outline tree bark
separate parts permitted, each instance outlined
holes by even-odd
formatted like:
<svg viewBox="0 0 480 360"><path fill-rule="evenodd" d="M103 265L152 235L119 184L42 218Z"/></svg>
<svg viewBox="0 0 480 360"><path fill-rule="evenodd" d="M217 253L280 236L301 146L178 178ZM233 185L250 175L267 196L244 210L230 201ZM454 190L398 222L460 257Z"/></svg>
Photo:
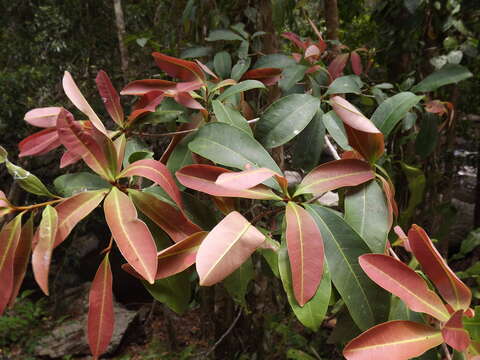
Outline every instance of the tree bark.
<svg viewBox="0 0 480 360"><path fill-rule="evenodd" d="M121 60L121 67L123 75L125 82L129 81L128 80L128 65L129 61L128 51L124 41L125 33L126 33L125 28L124 16L122 8L121 0L113 0L115 16L115 20L117 29L117 34L119 43L119 47Z"/></svg>
<svg viewBox="0 0 480 360"><path fill-rule="evenodd" d="M262 28L267 34L263 38L263 51L267 54L272 54L277 52L278 46L278 40L275 33L275 29L273 23L272 11L272 7L271 0L261 0L260 5L260 12Z"/></svg>
<svg viewBox="0 0 480 360"><path fill-rule="evenodd" d="M339 18L338 11L337 0L324 0L324 11L326 23L327 33L327 40L334 41L338 41L339 39L338 33L339 25ZM334 52L338 51L338 47L334 45Z"/></svg>

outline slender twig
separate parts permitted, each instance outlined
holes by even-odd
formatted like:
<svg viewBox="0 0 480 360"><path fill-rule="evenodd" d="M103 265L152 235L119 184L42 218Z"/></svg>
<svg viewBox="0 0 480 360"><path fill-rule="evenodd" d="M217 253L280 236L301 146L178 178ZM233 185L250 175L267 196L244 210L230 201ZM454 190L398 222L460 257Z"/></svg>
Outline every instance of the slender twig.
<svg viewBox="0 0 480 360"><path fill-rule="evenodd" d="M451 354L449 350L448 349L447 345L444 343L442 343L442 348L445 354L446 360L451 360L453 359Z"/></svg>
<svg viewBox="0 0 480 360"><path fill-rule="evenodd" d="M329 152L334 158L335 160L339 160L340 158L340 156L338 154L338 153L331 142L330 141L329 137L326 134L325 136L325 142L327 146L327 148Z"/></svg>
<svg viewBox="0 0 480 360"><path fill-rule="evenodd" d="M230 326L225 332L217 341L211 348L209 351L204 354L204 358L207 358L226 337L232 331L239 319L243 311L240 309L236 317Z"/></svg>
<svg viewBox="0 0 480 360"><path fill-rule="evenodd" d="M25 206L12 206L13 209L17 211L28 210L26 211L31 210L56 203L65 200L62 198L58 198L60 199L52 200L47 202L41 203Z"/></svg>
<svg viewBox="0 0 480 360"><path fill-rule="evenodd" d="M252 219L251 222L253 224L255 223L264 217L268 215L276 214L277 213L283 210L283 207L279 207L271 210L265 211L259 214Z"/></svg>

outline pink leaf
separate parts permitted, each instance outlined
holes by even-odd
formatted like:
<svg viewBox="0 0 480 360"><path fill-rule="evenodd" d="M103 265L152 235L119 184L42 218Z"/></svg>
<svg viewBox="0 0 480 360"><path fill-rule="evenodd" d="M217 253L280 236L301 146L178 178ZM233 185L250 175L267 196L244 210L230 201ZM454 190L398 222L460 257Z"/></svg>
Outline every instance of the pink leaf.
<svg viewBox="0 0 480 360"><path fill-rule="evenodd" d="M351 104L346 100L339 96L333 96L330 101L332 108L344 123L348 138L349 144L356 150L366 159L373 162L379 158L384 152L384 136L375 126L371 121L362 114Z"/></svg>
<svg viewBox="0 0 480 360"><path fill-rule="evenodd" d="M19 157L31 156L44 154L60 146L61 144L56 128L48 128L33 134L22 140L19 144L19 151L20 149Z"/></svg>
<svg viewBox="0 0 480 360"><path fill-rule="evenodd" d="M286 32L281 35L281 36L289 40L295 44L298 48L305 50L306 48L306 43L302 41L298 35L294 33L290 32Z"/></svg>
<svg viewBox="0 0 480 360"><path fill-rule="evenodd" d="M350 59L352 67L353 72L357 75L359 76L362 74L363 70L361 59L361 58L357 52L353 51L352 53L351 51Z"/></svg>
<svg viewBox="0 0 480 360"><path fill-rule="evenodd" d="M451 305L454 310L466 310L470 306L472 295L470 290L456 275L450 268L437 250L424 230L419 226L414 224L408 233L409 244L412 251L425 272L432 281L447 303Z"/></svg>
<svg viewBox="0 0 480 360"><path fill-rule="evenodd" d="M250 70L243 74L241 80L251 79L252 80L256 80L260 81L267 86L273 85L280 80L280 77L282 73L282 69L278 68L259 68Z"/></svg>
<svg viewBox="0 0 480 360"><path fill-rule="evenodd" d="M0 292L0 316L9 302L11 297L14 285L14 262L15 252L20 238L21 230L21 224L22 214L20 214L4 226L0 232L0 281L2 288Z"/></svg>
<svg viewBox="0 0 480 360"><path fill-rule="evenodd" d="M74 227L97 207L104 198L108 191L106 188L101 190L81 192L63 201L55 207L58 217L58 228L55 240L54 247L56 247L62 243L68 236Z"/></svg>
<svg viewBox="0 0 480 360"><path fill-rule="evenodd" d="M412 269L400 261L386 255L380 254L366 254L359 257L359 264L367 275L376 283L383 288L400 298L411 310L428 314L442 321L447 321L450 317L448 311L441 300L436 293L429 289L427 283Z"/></svg>
<svg viewBox="0 0 480 360"><path fill-rule="evenodd" d="M183 212L168 204L159 200L155 195L149 193L131 189L127 190L134 203L139 209L143 213L159 226L163 230L171 237L173 241L178 242L193 234L202 230L200 227L193 223L185 216Z"/></svg>
<svg viewBox="0 0 480 360"><path fill-rule="evenodd" d="M202 81L206 80L205 75L199 65L193 62L169 56L158 52L155 52L152 54L158 67L164 71L172 77L180 79L183 81L191 81L197 79Z"/></svg>
<svg viewBox="0 0 480 360"><path fill-rule="evenodd" d="M120 126L124 125L123 124L124 118L124 113L120 102L120 98L117 92L113 86L110 79L105 71L100 70L96 78L96 82L98 90L101 96L104 103L106 109L113 121Z"/></svg>
<svg viewBox="0 0 480 360"><path fill-rule="evenodd" d="M108 252L97 271L95 277L92 283L89 295L88 328L88 341L90 349L94 359L98 359L106 350L113 335L115 319L114 313L112 287L112 275L108 256Z"/></svg>
<svg viewBox="0 0 480 360"><path fill-rule="evenodd" d="M128 127L139 117L144 115L148 113L155 112L157 107L163 100L165 96L163 92L157 91L151 91L151 92L144 94L140 99L135 105L133 111L128 118Z"/></svg>
<svg viewBox="0 0 480 360"><path fill-rule="evenodd" d="M129 197L115 187L113 187L104 202L104 211L106 220L120 251L129 264L146 280L153 285L157 268L156 252L157 253L155 242L148 228L145 223L138 219L136 209Z"/></svg>
<svg viewBox="0 0 480 360"><path fill-rule="evenodd" d="M71 75L68 71L65 71L63 79L63 88L65 93L70 100L81 112L85 114L96 128L103 134L108 134L105 127L99 118L83 96Z"/></svg>
<svg viewBox="0 0 480 360"><path fill-rule="evenodd" d="M198 60L196 59L195 61L198 65L203 71L211 76L215 79L218 80L219 78L209 67Z"/></svg>
<svg viewBox="0 0 480 360"><path fill-rule="evenodd" d="M200 281L200 286L209 286L221 281L242 265L248 258L265 240L265 236L253 226L239 213L235 211L229 214L219 223L215 226L202 242L198 251L196 259L196 266Z"/></svg>
<svg viewBox="0 0 480 360"><path fill-rule="evenodd" d="M139 96L154 91L164 92L175 89L176 86L175 82L159 79L145 79L143 80L138 80L131 82L121 91L120 95L135 95Z"/></svg>
<svg viewBox="0 0 480 360"><path fill-rule="evenodd" d="M25 114L24 120L30 124L37 127L48 128L54 128L56 125L57 119L62 109L63 108L57 107L45 107L43 108L39 108L33 109L29 111Z"/></svg>
<svg viewBox="0 0 480 360"><path fill-rule="evenodd" d="M215 182L216 184L230 189L241 190L248 189L260 184L271 177L280 178L280 182L285 186L286 184L288 187L287 181L284 177L278 174L274 171L267 168L252 168L239 172L228 172L220 174L220 175Z"/></svg>
<svg viewBox="0 0 480 360"><path fill-rule="evenodd" d="M81 160L82 158L81 156L76 154L71 151L67 151L69 150L65 151L61 158L60 163L60 168L64 168L65 167L73 164Z"/></svg>
<svg viewBox="0 0 480 360"><path fill-rule="evenodd" d="M349 57L349 53L343 53L345 54L340 54L335 57L328 67L328 71L332 80L332 81L341 76L346 65Z"/></svg>
<svg viewBox="0 0 480 360"><path fill-rule="evenodd" d="M271 189L263 185L258 185L249 189L238 190L222 186L215 183L218 177L227 173L235 173L230 170L215 166L195 164L187 166L176 172L176 177L181 184L192 189L206 193L213 196L232 197L240 197L252 199L262 199L281 200L281 198L274 194Z"/></svg>
<svg viewBox="0 0 480 360"><path fill-rule="evenodd" d="M35 279L37 283L45 294L49 295L48 277L52 253L54 248L55 239L58 226L58 218L56 209L47 204L42 214L42 219L35 235L36 239L33 241L36 245L33 250L32 259L32 266Z"/></svg>
<svg viewBox="0 0 480 360"><path fill-rule="evenodd" d="M205 112L205 108L188 93L186 92L180 92L182 93L177 93L174 97L175 101L181 105L188 108L198 110L204 110Z"/></svg>
<svg viewBox="0 0 480 360"><path fill-rule="evenodd" d="M324 259L324 248L322 236L315 222L309 213L301 207L290 201L286 208L286 236L288 251L292 274L292 282L295 298L301 307L306 303L315 295L323 275Z"/></svg>
<svg viewBox="0 0 480 360"><path fill-rule="evenodd" d="M304 57L307 59L311 57L316 59L317 58L319 57L321 53L319 48L315 45L309 45L305 51L305 53Z"/></svg>
<svg viewBox="0 0 480 360"><path fill-rule="evenodd" d="M309 173L304 178L295 192L294 197L301 194L310 193L317 195L346 186L355 186L361 184L374 178L375 174L372 170L369 164L363 161L354 159L342 159L329 162L321 165L315 168Z"/></svg>
<svg viewBox="0 0 480 360"><path fill-rule="evenodd" d="M445 342L457 351L462 352L466 350L470 344L470 339L468 331L463 327L463 323L462 318L463 314L463 310L457 310L445 324L442 330L442 335Z"/></svg>
<svg viewBox="0 0 480 360"><path fill-rule="evenodd" d="M423 324L407 321L397 320L383 323L373 327L352 340L347 344L343 351L343 354L347 360L371 360L375 359L402 360L410 359L419 356L428 350L441 344L443 341L440 331Z"/></svg>
<svg viewBox="0 0 480 360"><path fill-rule="evenodd" d="M154 182L160 186L181 209L182 207L182 200L180 192L172 175L164 164L156 160L150 159L143 159L130 164L119 176L119 178L135 176L142 176Z"/></svg>

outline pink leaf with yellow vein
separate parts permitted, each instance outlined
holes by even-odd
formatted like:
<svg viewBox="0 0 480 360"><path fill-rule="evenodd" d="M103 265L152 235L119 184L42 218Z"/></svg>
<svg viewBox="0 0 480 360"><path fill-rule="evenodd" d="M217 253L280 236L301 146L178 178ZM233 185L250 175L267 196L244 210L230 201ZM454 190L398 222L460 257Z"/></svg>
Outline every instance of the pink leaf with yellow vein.
<svg viewBox="0 0 480 360"><path fill-rule="evenodd" d="M18 144L20 152L19 157L31 156L36 155L41 155L46 153L56 148L61 145L61 142L57 132L57 128L47 128L31 135L24 139Z"/></svg>
<svg viewBox="0 0 480 360"><path fill-rule="evenodd" d="M321 281L323 275L324 261L324 248L322 236L314 220L308 212L298 205L290 201L286 208L286 237L288 252L292 274L292 282L295 298L301 307L310 300L315 294Z"/></svg>
<svg viewBox="0 0 480 360"><path fill-rule="evenodd" d="M232 189L242 190L244 189L248 189L260 184L271 177L282 178L280 181L282 184L286 184L286 179L272 170L267 168L253 168L238 172L227 172L220 175L215 182L218 185Z"/></svg>
<svg viewBox="0 0 480 360"><path fill-rule="evenodd" d="M100 70L96 78L96 82L98 90L101 96L106 109L113 121L120 126L123 126L124 114L123 109L120 102L120 98L117 92L113 86L110 79L105 71Z"/></svg>
<svg viewBox="0 0 480 360"><path fill-rule="evenodd" d="M450 268L435 247L425 231L420 226L413 224L408 233L408 242L411 249L424 271L434 284L441 295L443 296L444 300L452 306L454 310L466 310L470 306L472 295L470 290L456 275Z"/></svg>
<svg viewBox="0 0 480 360"><path fill-rule="evenodd" d="M157 270L156 249L155 241L146 224L142 221L138 219L137 212L134 205L127 195L122 192L115 187L113 187L105 199L104 204L104 211L106 220L115 241L120 251L129 264L146 280L153 285L155 276Z"/></svg>
<svg viewBox="0 0 480 360"><path fill-rule="evenodd" d="M468 332L463 326L462 315L463 317L463 310L459 310L452 314L451 318L446 322L442 329L442 335L445 342L453 348L458 351L462 352L466 350L470 344L470 337Z"/></svg>
<svg viewBox="0 0 480 360"><path fill-rule="evenodd" d="M175 89L176 83L171 81L159 79L146 79L142 80L138 80L131 82L121 91L121 95L134 95L139 96L154 91L160 92L164 92Z"/></svg>
<svg viewBox="0 0 480 360"><path fill-rule="evenodd" d="M125 168L119 176L119 178L135 176L139 176L144 177L154 182L161 187L180 208L182 208L182 200L180 192L171 173L166 166L159 161L151 159L143 159L130 164L127 168Z"/></svg>
<svg viewBox="0 0 480 360"><path fill-rule="evenodd" d="M196 257L196 267L199 277L201 286L208 286L213 285L221 281L241 266L248 258L265 240L265 236L245 219L240 213L235 211L230 213L210 231L201 244Z"/></svg>
<svg viewBox="0 0 480 360"><path fill-rule="evenodd" d="M441 344L443 341L440 331L423 324L407 321L397 320L380 324L371 328L349 342L343 350L343 354L347 360L371 360L375 359L402 360L407 360L419 356L428 350Z"/></svg>
<svg viewBox="0 0 480 360"><path fill-rule="evenodd" d="M29 111L25 114L24 120L30 124L37 127L48 128L52 128L56 127L57 119L62 109L63 108L57 107L45 107L43 108L39 108L33 109Z"/></svg>
<svg viewBox="0 0 480 360"><path fill-rule="evenodd" d="M187 166L176 172L176 177L181 184L192 189L206 193L213 196L230 197L239 197L253 199L262 199L281 200L281 198L274 194L269 188L264 185L258 185L248 189L238 190L219 185L215 183L218 177L224 174L235 174L235 172L216 166L196 164Z"/></svg>
<svg viewBox="0 0 480 360"><path fill-rule="evenodd" d="M106 350L110 342L114 329L115 320L113 303L112 284L112 274L109 261L109 255L108 252L104 259L100 265L90 288L89 299L88 322L87 328L89 346L94 359L98 359Z"/></svg>
<svg viewBox="0 0 480 360"><path fill-rule="evenodd" d="M54 246L58 225L58 218L56 210L52 206L47 205L42 213L42 218L39 226L35 234L36 240L32 241L36 244L33 250L32 257L32 267L35 280L45 294L49 295L48 277L52 254Z"/></svg>
<svg viewBox="0 0 480 360"><path fill-rule="evenodd" d="M199 65L191 61L180 59L157 52L152 53L157 66L165 72L172 77L180 79L183 81L191 81L196 79L205 80L205 75Z"/></svg>
<svg viewBox="0 0 480 360"><path fill-rule="evenodd" d="M354 159L342 159L329 162L321 165L315 168L309 173L305 177L300 184L294 195L295 196L307 193L311 193L317 195L346 186L355 186L361 184L374 178L375 174L372 170L369 164L363 161Z"/></svg>
<svg viewBox="0 0 480 360"><path fill-rule="evenodd" d="M412 269L400 261L386 255L380 254L366 254L359 257L359 264L367 275L376 283L383 288L400 298L411 310L428 314L441 321L447 321L450 317L447 309L437 294L428 288L427 284L423 278Z"/></svg>

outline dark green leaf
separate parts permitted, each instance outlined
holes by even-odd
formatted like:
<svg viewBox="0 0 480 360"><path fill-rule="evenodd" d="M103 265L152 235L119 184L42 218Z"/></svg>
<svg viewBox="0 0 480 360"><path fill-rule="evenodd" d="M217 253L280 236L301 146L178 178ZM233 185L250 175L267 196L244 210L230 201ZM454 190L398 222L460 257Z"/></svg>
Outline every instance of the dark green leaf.
<svg viewBox="0 0 480 360"><path fill-rule="evenodd" d="M283 69L296 64L295 60L290 56L282 54L271 54L260 57L253 67L254 69L261 68L281 68Z"/></svg>
<svg viewBox="0 0 480 360"><path fill-rule="evenodd" d="M126 168L130 164L138 160L149 158L153 158L154 153L149 149L148 145L144 143L141 139L137 138L131 138L127 140L125 148L125 153L123 163L123 167Z"/></svg>
<svg viewBox="0 0 480 360"><path fill-rule="evenodd" d="M279 87L285 92L289 90L298 82L304 78L305 73L308 68L307 66L299 64L295 64L285 68L282 73L282 77L279 83Z"/></svg>
<svg viewBox="0 0 480 360"><path fill-rule="evenodd" d="M244 132L248 135L253 137L252 131L246 119L236 110L231 107L232 106L222 104L219 100L213 100L212 103L213 110L217 121L221 122L226 123L234 127L235 127Z"/></svg>
<svg viewBox="0 0 480 360"><path fill-rule="evenodd" d="M325 126L328 132L339 146L344 150L351 150L352 148L348 145L348 140L344 126L342 121L335 112L332 110L327 113L323 115L322 119Z"/></svg>
<svg viewBox="0 0 480 360"><path fill-rule="evenodd" d="M387 137L395 127L407 114L424 96L418 96L410 92L402 92L391 97L382 102L372 115L371 120L380 131Z"/></svg>
<svg viewBox="0 0 480 360"><path fill-rule="evenodd" d="M273 103L265 112L258 123L256 129L256 133L259 140L265 147L270 148L282 145L290 140L302 131L312 119L319 108L320 104L320 100L308 94L293 94L282 98Z"/></svg>
<svg viewBox="0 0 480 360"><path fill-rule="evenodd" d="M233 41L237 40L241 41L245 40L241 36L230 30L220 29L218 30L214 30L210 32L208 37L204 40L209 41L218 41L222 40L227 41Z"/></svg>
<svg viewBox="0 0 480 360"><path fill-rule="evenodd" d="M240 79L243 75L249 68L251 63L251 58L248 58L244 59L240 59L233 67L231 73L231 78L237 81L241 80Z"/></svg>
<svg viewBox="0 0 480 360"><path fill-rule="evenodd" d="M77 172L79 173L74 173L62 175L58 177L54 180L54 186L56 190L61 196L66 197L70 197L80 192L110 188L111 184L97 175L92 173L84 172Z"/></svg>
<svg viewBox="0 0 480 360"><path fill-rule="evenodd" d="M466 68L460 65L456 64L447 64L440 69L431 74L424 79L418 84L411 88L411 91L416 92L428 92L433 91L442 86L454 83L457 83L461 81L469 78L474 75Z"/></svg>
<svg viewBox="0 0 480 360"><path fill-rule="evenodd" d="M370 252L367 246L356 232L339 216L330 210L318 205L304 205L308 212L312 215L320 229L324 241L326 258L333 283L340 294L356 324L363 330L367 329L386 318L388 299L388 294L373 283L365 274L358 263L358 256Z"/></svg>
<svg viewBox="0 0 480 360"><path fill-rule="evenodd" d="M324 146L325 127L322 119L323 113L320 107L314 117L301 133L297 136L294 150L293 163L294 167L302 169L307 172L308 172L318 165Z"/></svg>
<svg viewBox="0 0 480 360"><path fill-rule="evenodd" d="M212 47L208 47L196 46L198 47L193 47L186 49L182 51L180 56L182 59L193 58L197 58L201 57L208 56L212 53L213 48Z"/></svg>
<svg viewBox="0 0 480 360"><path fill-rule="evenodd" d="M414 214L416 207L421 203L422 203L426 185L426 178L422 170L418 168L411 166L401 162L401 166L404 173L407 179L408 184L409 196L407 208L401 213L399 223L404 226L408 225L410 219Z"/></svg>
<svg viewBox="0 0 480 360"><path fill-rule="evenodd" d="M217 75L224 79L228 78L230 75L231 70L232 66L232 61L231 57L229 53L225 51L223 51L216 54L215 53L214 62L214 69Z"/></svg>
<svg viewBox="0 0 480 360"><path fill-rule="evenodd" d="M464 327L468 330L471 337L474 341L480 341L480 306L475 306L475 316L472 318L468 318L464 317L463 319Z"/></svg>
<svg viewBox="0 0 480 360"><path fill-rule="evenodd" d="M254 276L254 271L252 261L249 257L242 265L229 276L223 280L223 284L230 295L235 301L241 304L246 307L247 305L245 299L247 293L248 285Z"/></svg>
<svg viewBox="0 0 480 360"><path fill-rule="evenodd" d="M355 75L349 75L336 78L329 87L325 95L338 94L344 94L349 93L360 94L363 83L359 76Z"/></svg>
<svg viewBox="0 0 480 360"><path fill-rule="evenodd" d="M179 142L175 147L170 156L168 160L166 165L169 171L173 174L184 166L189 165L193 163L192 154L188 147L188 143L192 140L193 136L194 135L190 134Z"/></svg>
<svg viewBox="0 0 480 360"><path fill-rule="evenodd" d="M428 157L435 149L437 145L438 139L438 135L439 117L434 114L426 113L420 123L420 130L416 138L415 143L415 152L423 158Z"/></svg>
<svg viewBox="0 0 480 360"><path fill-rule="evenodd" d="M246 80L232 86L227 89L219 96L218 96L217 100L222 101L232 96L252 89L259 88L265 88L265 86L262 82L255 80Z"/></svg>
<svg viewBox="0 0 480 360"><path fill-rule="evenodd" d="M142 281L145 287L154 299L168 306L172 310L179 314L183 314L187 310L189 303L191 290L191 286L189 280L189 273L186 271L180 273L164 279L156 280L152 286L145 281Z"/></svg>

